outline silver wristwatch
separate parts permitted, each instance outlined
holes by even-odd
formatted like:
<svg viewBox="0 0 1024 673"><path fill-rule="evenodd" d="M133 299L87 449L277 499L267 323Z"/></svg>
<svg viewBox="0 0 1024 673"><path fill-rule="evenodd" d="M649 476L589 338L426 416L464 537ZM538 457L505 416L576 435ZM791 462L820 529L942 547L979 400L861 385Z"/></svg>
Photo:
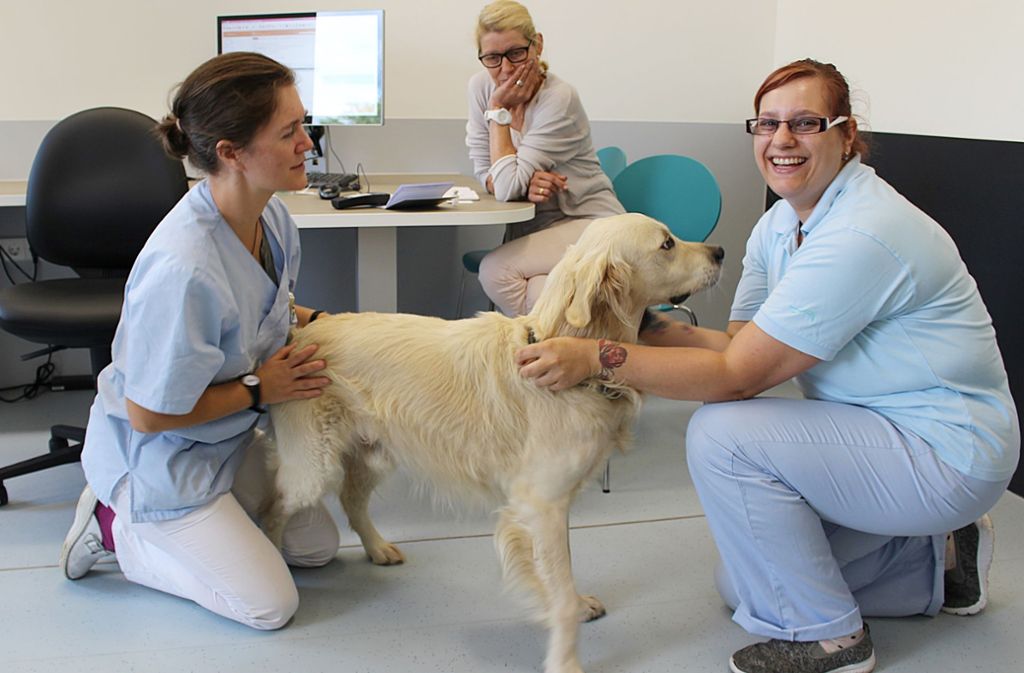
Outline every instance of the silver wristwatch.
<svg viewBox="0 0 1024 673"><path fill-rule="evenodd" d="M258 413L263 413L267 410L260 405L261 391L260 385L261 383L260 379L255 373L248 373L240 377L239 381L248 391L252 399L252 403L249 409Z"/></svg>

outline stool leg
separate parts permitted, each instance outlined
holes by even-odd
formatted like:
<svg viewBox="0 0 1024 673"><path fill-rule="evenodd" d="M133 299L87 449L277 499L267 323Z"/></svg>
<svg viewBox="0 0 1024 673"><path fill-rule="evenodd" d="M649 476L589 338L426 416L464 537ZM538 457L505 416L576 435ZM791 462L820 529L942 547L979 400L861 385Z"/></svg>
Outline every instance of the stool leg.
<svg viewBox="0 0 1024 673"><path fill-rule="evenodd" d="M610 493L610 458L606 460L606 464L603 475L602 482L602 489L603 493Z"/></svg>
<svg viewBox="0 0 1024 673"><path fill-rule="evenodd" d="M460 287L455 318L460 320L462 317L462 311L466 280L467 270L464 268L462 269Z"/></svg>

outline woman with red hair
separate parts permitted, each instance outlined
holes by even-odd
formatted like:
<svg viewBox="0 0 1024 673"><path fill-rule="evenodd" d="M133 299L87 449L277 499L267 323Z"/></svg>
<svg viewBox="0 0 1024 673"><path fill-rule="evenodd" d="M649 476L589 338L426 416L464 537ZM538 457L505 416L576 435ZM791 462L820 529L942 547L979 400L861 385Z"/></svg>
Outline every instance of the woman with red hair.
<svg viewBox="0 0 1024 673"><path fill-rule="evenodd" d="M782 198L760 218L749 239L726 333L653 319L640 334L647 346L557 338L525 347L517 354L522 374L556 390L600 374L666 398L711 401L693 415L686 437L687 462L721 556L717 585L741 627L770 640L742 648L729 659L735 673L867 673L875 667L875 652L863 616L974 614L985 607L994 533L987 513L1006 488L1019 459L1020 427L990 317L953 241L937 223L906 200L862 162L865 150L850 108L849 85L833 65L803 59L769 74L753 100L756 117L747 121L756 163L769 187ZM806 399L751 398L795 376Z"/></svg>

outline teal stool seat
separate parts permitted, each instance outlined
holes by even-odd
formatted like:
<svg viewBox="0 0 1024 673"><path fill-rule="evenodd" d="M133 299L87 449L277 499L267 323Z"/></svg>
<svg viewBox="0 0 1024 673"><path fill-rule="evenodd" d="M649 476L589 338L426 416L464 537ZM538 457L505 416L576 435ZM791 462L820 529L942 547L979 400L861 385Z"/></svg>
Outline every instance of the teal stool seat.
<svg viewBox="0 0 1024 673"><path fill-rule="evenodd" d="M483 258L491 251L489 250L472 250L462 255L462 263L465 271L474 274L479 274L479 268Z"/></svg>

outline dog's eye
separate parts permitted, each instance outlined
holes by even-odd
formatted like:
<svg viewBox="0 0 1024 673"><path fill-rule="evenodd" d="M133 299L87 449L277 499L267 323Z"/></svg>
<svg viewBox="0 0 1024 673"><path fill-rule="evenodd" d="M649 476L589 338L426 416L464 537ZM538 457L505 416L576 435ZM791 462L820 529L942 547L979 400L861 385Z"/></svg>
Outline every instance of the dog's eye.
<svg viewBox="0 0 1024 673"><path fill-rule="evenodd" d="M672 249L675 245L675 241L673 237L668 237L663 243L660 247L664 250L668 250Z"/></svg>

